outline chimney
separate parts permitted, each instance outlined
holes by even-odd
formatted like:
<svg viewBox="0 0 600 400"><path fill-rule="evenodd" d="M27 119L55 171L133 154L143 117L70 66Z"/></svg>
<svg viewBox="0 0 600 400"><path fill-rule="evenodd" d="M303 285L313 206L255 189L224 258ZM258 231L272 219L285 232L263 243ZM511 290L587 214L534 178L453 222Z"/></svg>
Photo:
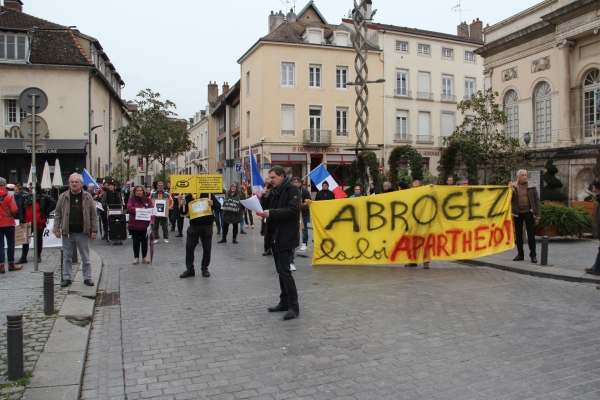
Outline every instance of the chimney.
<svg viewBox="0 0 600 400"><path fill-rule="evenodd" d="M271 28L273 25L275 19L275 15L273 11L271 11L270 15L268 17L268 33L270 33L272 29Z"/></svg>
<svg viewBox="0 0 600 400"><path fill-rule="evenodd" d="M208 88L208 102L211 103L215 102L219 95L218 92L218 86L215 82L209 81Z"/></svg>
<svg viewBox="0 0 600 400"><path fill-rule="evenodd" d="M224 82L222 88L222 93L225 94L228 90L229 92L229 86L228 82Z"/></svg>
<svg viewBox="0 0 600 400"><path fill-rule="evenodd" d="M367 0L366 3L366 15L364 16L367 20L371 20L372 8L372 2L371 0Z"/></svg>
<svg viewBox="0 0 600 400"><path fill-rule="evenodd" d="M200 113L201 119L205 118L206 111L205 110L201 110Z"/></svg>
<svg viewBox="0 0 600 400"><path fill-rule="evenodd" d="M468 25L465 20L464 22L457 26L457 36L461 37L465 37L468 38L469 36L469 25Z"/></svg>
<svg viewBox="0 0 600 400"><path fill-rule="evenodd" d="M285 23L285 18L281 10L280 9L279 13L269 16L269 21L271 22L269 30L269 33L273 31L278 27L284 23Z"/></svg>
<svg viewBox="0 0 600 400"><path fill-rule="evenodd" d="M473 21L470 25L470 38L474 40L484 41L483 40L483 23L477 17L477 19Z"/></svg>
<svg viewBox="0 0 600 400"><path fill-rule="evenodd" d="M23 2L20 0L4 0L4 7L15 11L22 12L23 10Z"/></svg>
<svg viewBox="0 0 600 400"><path fill-rule="evenodd" d="M286 21L288 24L295 23L297 20L297 16L293 11L293 7L289 12L286 17Z"/></svg>
<svg viewBox="0 0 600 400"><path fill-rule="evenodd" d="M194 124L194 118L189 118L189 124L192 125Z"/></svg>

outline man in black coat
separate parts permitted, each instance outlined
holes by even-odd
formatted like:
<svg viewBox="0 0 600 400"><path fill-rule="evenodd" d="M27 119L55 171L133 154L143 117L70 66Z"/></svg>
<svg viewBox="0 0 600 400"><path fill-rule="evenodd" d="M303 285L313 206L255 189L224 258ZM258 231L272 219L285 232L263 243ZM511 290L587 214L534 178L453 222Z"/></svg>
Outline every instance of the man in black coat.
<svg viewBox="0 0 600 400"><path fill-rule="evenodd" d="M315 198L315 201L326 200L334 200L335 198L335 194L331 191L329 189L329 185L327 181L323 181L322 184L322 190L318 191Z"/></svg>
<svg viewBox="0 0 600 400"><path fill-rule="evenodd" d="M297 290L290 268L290 257L293 249L299 245L300 192L287 175L282 167L277 165L269 170L269 178L273 186L271 191L263 190L262 206L264 210L263 215L267 220L266 237L271 246L274 258L276 269L278 273L281 292L279 304L274 307L267 308L269 312L287 311L283 318L285 320L293 319L299 316L299 308Z"/></svg>

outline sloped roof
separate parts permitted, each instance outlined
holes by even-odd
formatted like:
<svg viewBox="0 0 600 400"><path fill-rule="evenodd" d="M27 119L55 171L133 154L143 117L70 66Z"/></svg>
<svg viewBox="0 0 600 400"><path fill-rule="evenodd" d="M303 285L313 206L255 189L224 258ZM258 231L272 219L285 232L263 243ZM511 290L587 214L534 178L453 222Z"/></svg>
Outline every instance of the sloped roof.
<svg viewBox="0 0 600 400"><path fill-rule="evenodd" d="M369 26L370 28L387 29L385 30L401 33L405 33L415 35L444 39L468 43L476 45L482 45L484 42L481 40L477 40L466 37L438 32L431 31L414 28L402 27L393 25L383 24L374 24ZM346 20L344 21L352 22L352 20Z"/></svg>
<svg viewBox="0 0 600 400"><path fill-rule="evenodd" d="M308 8L312 8L321 19L323 23L327 24L327 21L318 9L316 5L314 4L314 0L310 0L306 5L297 15L297 19L300 19L302 15Z"/></svg>
<svg viewBox="0 0 600 400"><path fill-rule="evenodd" d="M30 62L36 64L48 64L71 65L92 66L93 64L81 49L78 47L70 33L66 30L45 30L35 31L32 36Z"/></svg>
<svg viewBox="0 0 600 400"><path fill-rule="evenodd" d="M32 16L28 14L0 6L0 27L10 29L15 29L28 30L36 27L40 29L67 29L67 27L39 18Z"/></svg>

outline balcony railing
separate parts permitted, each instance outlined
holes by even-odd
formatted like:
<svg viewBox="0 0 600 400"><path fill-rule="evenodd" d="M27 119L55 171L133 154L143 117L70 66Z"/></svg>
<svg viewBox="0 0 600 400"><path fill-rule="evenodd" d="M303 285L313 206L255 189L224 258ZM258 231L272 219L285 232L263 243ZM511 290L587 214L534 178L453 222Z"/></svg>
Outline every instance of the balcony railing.
<svg viewBox="0 0 600 400"><path fill-rule="evenodd" d="M434 140L433 136L429 135L417 135L416 138L416 142L419 143L433 143L434 141Z"/></svg>
<svg viewBox="0 0 600 400"><path fill-rule="evenodd" d="M400 142L412 142L412 136L411 134L396 132L395 137L394 135L394 140Z"/></svg>
<svg viewBox="0 0 600 400"><path fill-rule="evenodd" d="M433 93L423 92L417 92L417 99L420 100L433 100Z"/></svg>
<svg viewBox="0 0 600 400"><path fill-rule="evenodd" d="M306 129L303 132L303 143L307 145L320 146L329 146L331 143L331 130Z"/></svg>
<svg viewBox="0 0 600 400"><path fill-rule="evenodd" d="M552 138L552 134L550 130L541 130L535 133L535 143L546 143L551 142Z"/></svg>
<svg viewBox="0 0 600 400"><path fill-rule="evenodd" d="M405 89L399 89L401 90L396 89L395 95L398 97L404 97L411 98L412 96L412 92Z"/></svg>
<svg viewBox="0 0 600 400"><path fill-rule="evenodd" d="M281 130L281 136L284 137L294 137L295 135L295 130Z"/></svg>
<svg viewBox="0 0 600 400"><path fill-rule="evenodd" d="M441 96L441 101L444 102L456 102L456 96L451 94L445 93L444 92Z"/></svg>

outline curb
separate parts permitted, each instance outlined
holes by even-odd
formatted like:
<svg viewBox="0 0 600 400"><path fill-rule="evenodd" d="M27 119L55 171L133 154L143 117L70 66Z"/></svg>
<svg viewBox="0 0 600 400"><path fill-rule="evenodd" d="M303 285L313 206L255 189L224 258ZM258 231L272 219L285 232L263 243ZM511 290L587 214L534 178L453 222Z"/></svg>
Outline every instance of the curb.
<svg viewBox="0 0 600 400"><path fill-rule="evenodd" d="M33 376L22 398L29 400L71 399L76 400L81 397L81 389L87 353L98 286L102 270L102 258L95 252L90 249L90 258L92 266L92 280L96 283L92 288L83 284L83 274L81 268L78 269L45 345L43 352L40 356L33 370Z"/></svg>

